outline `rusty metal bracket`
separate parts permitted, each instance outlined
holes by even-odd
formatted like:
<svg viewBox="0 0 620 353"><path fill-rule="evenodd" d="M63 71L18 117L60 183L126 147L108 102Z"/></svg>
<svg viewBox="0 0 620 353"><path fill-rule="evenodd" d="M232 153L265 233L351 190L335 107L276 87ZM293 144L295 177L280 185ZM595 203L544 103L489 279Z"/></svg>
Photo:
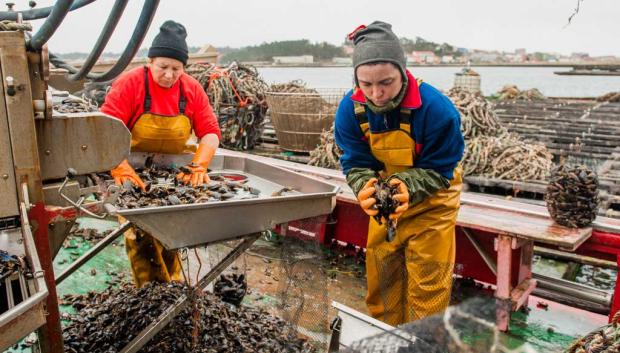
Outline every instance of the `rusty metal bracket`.
<svg viewBox="0 0 620 353"><path fill-rule="evenodd" d="M78 175L74 169L70 168L67 172L67 176L65 178L58 191L59 196L78 210L92 217L99 219L104 219L109 215L106 213L99 215L94 213L82 206L85 199L83 196L80 196L78 200L74 201L64 194L63 195L63 191L68 182Z"/></svg>

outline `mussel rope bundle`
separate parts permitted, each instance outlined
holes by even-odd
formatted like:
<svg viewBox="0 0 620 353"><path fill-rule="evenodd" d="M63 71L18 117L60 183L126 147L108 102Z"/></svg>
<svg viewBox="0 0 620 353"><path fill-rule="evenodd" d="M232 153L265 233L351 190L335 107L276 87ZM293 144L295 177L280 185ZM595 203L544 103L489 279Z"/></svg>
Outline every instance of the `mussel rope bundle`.
<svg viewBox="0 0 620 353"><path fill-rule="evenodd" d="M545 180L553 166L552 157L544 145L526 143L516 134L505 134L500 137L479 136L465 141L465 150L462 162L465 175L478 175L490 178L519 181L536 180Z"/></svg>
<svg viewBox="0 0 620 353"><path fill-rule="evenodd" d="M214 112L219 112L221 105L238 105L245 108L248 104L261 105L266 105L265 96L268 86L262 79L255 68L251 66L241 65L234 62L227 67L223 68L214 64L204 63L191 64L186 68L185 72L198 80L209 97Z"/></svg>
<svg viewBox="0 0 620 353"><path fill-rule="evenodd" d="M222 135L222 144L227 147L236 148L252 148L262 133L262 126L267 107L265 93L269 88L253 66L241 65L234 62L225 68L213 64L201 63L189 65L186 69L186 73L197 79L200 83L208 96L214 112L218 116Z"/></svg>
<svg viewBox="0 0 620 353"><path fill-rule="evenodd" d="M597 101L602 102L620 102L620 92L610 92L597 98Z"/></svg>
<svg viewBox="0 0 620 353"><path fill-rule="evenodd" d="M610 323L595 330L583 337L575 341L564 353L605 353L620 352L620 323L618 322L620 318L620 310L613 317Z"/></svg>
<svg viewBox="0 0 620 353"><path fill-rule="evenodd" d="M596 174L585 166L571 166L561 165L553 170L545 198L548 210L552 218L559 224L573 228L579 228L587 226L592 223L596 216L599 202L598 197L598 179Z"/></svg>
<svg viewBox="0 0 620 353"><path fill-rule="evenodd" d="M500 100L523 100L528 101L545 100L546 98L538 89L534 88L527 90L521 90L515 85L505 85L501 90L497 92L498 98Z"/></svg>
<svg viewBox="0 0 620 353"><path fill-rule="evenodd" d="M493 105L480 94L471 92L458 88L454 88L447 92L447 95L461 114L461 129L466 140L480 136L485 136L494 137L504 135L507 131L501 124L493 109Z"/></svg>
<svg viewBox="0 0 620 353"><path fill-rule="evenodd" d="M269 89L270 92L287 93L312 93L319 94L316 90L307 87L306 83L300 80L294 80L287 83L276 84L272 84Z"/></svg>
<svg viewBox="0 0 620 353"><path fill-rule="evenodd" d="M512 133L502 126L494 111L492 104L479 93L474 93L453 87L447 94L461 114L461 127L465 140L465 151L463 159L463 164L465 175L478 175L490 178L525 181L530 180L546 180L553 166L552 155L544 145L526 143L519 135Z"/></svg>
<svg viewBox="0 0 620 353"><path fill-rule="evenodd" d="M342 151L336 143L334 137L334 124L328 131L323 131L320 136L320 142L314 150L310 152L310 158L309 165L327 168L336 169L340 168L339 159L342 154Z"/></svg>

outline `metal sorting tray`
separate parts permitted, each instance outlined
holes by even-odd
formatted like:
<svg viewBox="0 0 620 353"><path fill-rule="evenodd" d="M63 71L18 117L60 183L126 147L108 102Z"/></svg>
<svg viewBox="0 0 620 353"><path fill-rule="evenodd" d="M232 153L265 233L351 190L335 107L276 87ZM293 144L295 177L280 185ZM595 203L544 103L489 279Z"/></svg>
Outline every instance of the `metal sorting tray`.
<svg viewBox="0 0 620 353"><path fill-rule="evenodd" d="M192 247L263 231L282 223L331 213L335 205L335 197L339 187L278 167L243 157L220 155L216 155L210 165L211 173L229 173L242 174L248 177L247 185L261 190L257 198L245 199L234 199L206 203L182 205L138 208L134 209L119 209L108 204L106 208L112 213L122 216L160 241L169 249ZM154 165L165 166L175 165L179 166L187 164L191 159L191 155L163 155L154 155ZM135 167L141 167L149 154L131 153L130 163ZM282 193L282 196L271 196L285 187L291 188L295 191Z"/></svg>

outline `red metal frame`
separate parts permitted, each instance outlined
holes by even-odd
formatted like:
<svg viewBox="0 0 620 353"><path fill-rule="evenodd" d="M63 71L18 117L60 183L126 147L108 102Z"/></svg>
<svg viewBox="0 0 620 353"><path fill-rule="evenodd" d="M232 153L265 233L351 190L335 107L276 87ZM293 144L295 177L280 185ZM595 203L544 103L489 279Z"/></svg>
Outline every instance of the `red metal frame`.
<svg viewBox="0 0 620 353"><path fill-rule="evenodd" d="M44 351L51 352L63 352L64 348L63 344L57 293L51 253L48 236L48 225L50 222L50 216L42 202L37 202L28 213L28 217L33 229L33 235L40 263L44 273L44 277L48 291L48 295L46 299L46 309L47 313L46 320L46 324L39 330L40 338L40 343L50 345L44 348Z"/></svg>
<svg viewBox="0 0 620 353"><path fill-rule="evenodd" d="M594 230L590 238L576 250L576 253L589 256L615 261L620 269L620 234L616 233L611 233L595 230ZM620 307L620 276L617 276L616 279L611 310L609 317L609 323Z"/></svg>
<svg viewBox="0 0 620 353"><path fill-rule="evenodd" d="M333 219L331 227L325 227L325 224L311 225L313 221L303 223L289 222L289 233L292 225L295 228L313 232L319 227L320 231L316 239L327 246L333 239L342 242L365 248L367 239L368 224L369 220L367 215L362 211L355 200L339 197L331 218ZM471 277L479 281L491 284L497 284L497 279L472 244L463 233L461 227L457 225L456 236L456 260L457 266L454 272L465 277ZM620 266L620 233L612 233L594 230L590 238L575 251L578 254L614 261ZM523 279L524 273L521 269L521 258L529 255L521 253L528 248L520 247L512 250L511 257L510 282L514 289ZM494 245L494 239L499 235L476 230L469 229L470 233L483 249L496 260L497 254ZM617 277L609 321L620 308L620 276Z"/></svg>
<svg viewBox="0 0 620 353"><path fill-rule="evenodd" d="M45 206L43 202L36 202L28 213L28 217L33 229L33 236L37 252L41 266L44 272L44 277L48 291L48 295L46 299L46 323L43 327L39 329L40 343L46 347L42 347L45 352L63 352L64 348L62 336L62 332L56 287L55 276L53 268L53 257L51 251L48 230L48 224L70 221L79 216L79 212L74 207L65 207ZM96 203L83 205L92 211L97 211L100 205Z"/></svg>

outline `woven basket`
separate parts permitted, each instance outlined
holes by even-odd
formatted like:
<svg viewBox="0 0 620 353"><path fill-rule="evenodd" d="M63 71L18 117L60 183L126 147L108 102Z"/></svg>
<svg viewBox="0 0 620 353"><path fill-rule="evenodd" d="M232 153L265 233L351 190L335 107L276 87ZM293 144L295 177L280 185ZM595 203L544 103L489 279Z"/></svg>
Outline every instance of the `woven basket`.
<svg viewBox="0 0 620 353"><path fill-rule="evenodd" d="M344 94L345 89L326 89L308 93L267 92L266 96L270 117L273 124L280 147L284 150L296 152L309 152L315 149L320 141L320 135L323 130L329 130L333 123L337 107Z"/></svg>

